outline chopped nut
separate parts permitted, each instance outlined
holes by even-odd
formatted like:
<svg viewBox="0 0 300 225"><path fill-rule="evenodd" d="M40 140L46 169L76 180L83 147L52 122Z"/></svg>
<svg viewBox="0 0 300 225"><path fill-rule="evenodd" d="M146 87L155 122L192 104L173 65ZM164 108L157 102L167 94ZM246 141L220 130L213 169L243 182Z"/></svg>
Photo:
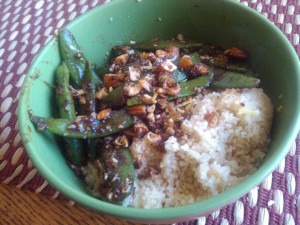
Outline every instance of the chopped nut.
<svg viewBox="0 0 300 225"><path fill-rule="evenodd" d="M79 104L83 104L82 105L86 104L86 98L82 96L80 96L79 99Z"/></svg>
<svg viewBox="0 0 300 225"><path fill-rule="evenodd" d="M181 113L179 111L178 113L178 108L176 107L175 106L173 102L171 102L167 103L167 104L169 115L169 117L173 119L172 120L175 122L178 122L182 120L183 118Z"/></svg>
<svg viewBox="0 0 300 225"><path fill-rule="evenodd" d="M137 81L140 77L140 68L132 66L130 66L129 69L129 76L131 81Z"/></svg>
<svg viewBox="0 0 300 225"><path fill-rule="evenodd" d="M117 73L119 74L106 74L103 76L103 80L104 86L108 88L110 87L115 88L119 86L124 83L124 79L126 75L122 73Z"/></svg>
<svg viewBox="0 0 300 225"><path fill-rule="evenodd" d="M119 65L125 65L127 62L129 58L129 54L127 53L125 54L123 54L119 56L114 59L114 64Z"/></svg>
<svg viewBox="0 0 300 225"><path fill-rule="evenodd" d="M153 113L155 111L156 105L154 104L150 106L147 106L147 112L149 113Z"/></svg>
<svg viewBox="0 0 300 225"><path fill-rule="evenodd" d="M158 89L157 87L156 93L161 94L166 94L166 90L160 87Z"/></svg>
<svg viewBox="0 0 300 225"><path fill-rule="evenodd" d="M236 47L232 47L228 49L223 52L227 55L227 56L235 58L242 59L244 60L248 58L248 56L247 52Z"/></svg>
<svg viewBox="0 0 300 225"><path fill-rule="evenodd" d="M154 132L149 131L146 135L146 141L150 144L155 145L153 146L157 146L161 143L162 139L160 135L158 134L152 133Z"/></svg>
<svg viewBox="0 0 300 225"><path fill-rule="evenodd" d="M80 122L86 118L86 116L78 116L76 117L74 122L77 123L79 123Z"/></svg>
<svg viewBox="0 0 300 225"><path fill-rule="evenodd" d="M164 60L158 65L157 70L160 72L166 72L170 73L175 71L177 68L177 66L172 63L169 59L165 60Z"/></svg>
<svg viewBox="0 0 300 225"><path fill-rule="evenodd" d="M174 61L179 58L180 52L179 48L175 46L170 46L166 48L165 47L165 51L169 54L167 54L168 59L171 59L169 60Z"/></svg>
<svg viewBox="0 0 300 225"><path fill-rule="evenodd" d="M110 114L112 110L109 108L102 110L97 114L97 119L100 120L105 119L110 117Z"/></svg>
<svg viewBox="0 0 300 225"><path fill-rule="evenodd" d="M134 132L137 137L142 137L147 133L149 129L148 128L145 124L146 123L140 122L139 122L135 124L134 127Z"/></svg>
<svg viewBox="0 0 300 225"><path fill-rule="evenodd" d="M146 104L155 104L157 101L156 102L157 94L156 92L153 96L151 96L147 94L143 94L141 97L142 102Z"/></svg>
<svg viewBox="0 0 300 225"><path fill-rule="evenodd" d="M140 79L138 82L142 87L144 89L149 92L151 92L152 86L148 80L144 78Z"/></svg>
<svg viewBox="0 0 300 225"><path fill-rule="evenodd" d="M134 96L140 93L140 92L142 88L142 87L139 83L135 83L129 82L130 83L126 83L124 87L124 95L129 96Z"/></svg>
<svg viewBox="0 0 300 225"><path fill-rule="evenodd" d="M140 54L140 59L142 60L146 60L144 61L149 60L150 62L154 62L156 59L156 57L154 53L150 52L148 53L144 52Z"/></svg>
<svg viewBox="0 0 300 225"><path fill-rule="evenodd" d="M158 105L160 108L161 109L165 109L167 107L168 101L165 99L158 99L157 101Z"/></svg>
<svg viewBox="0 0 300 225"><path fill-rule="evenodd" d="M141 105L135 105L127 107L127 110L129 114L136 116L141 116L141 117L146 115L147 113L146 109L147 109L146 105L145 105L139 104Z"/></svg>
<svg viewBox="0 0 300 225"><path fill-rule="evenodd" d="M73 97L74 95L76 97L84 95L85 94L84 90L81 89L77 90L75 89L71 86L69 86L69 89Z"/></svg>
<svg viewBox="0 0 300 225"><path fill-rule="evenodd" d="M173 78L169 76L169 74L168 74L163 73L159 74L159 80L158 78L160 86L163 88L171 87L176 85L176 82L174 78L173 80Z"/></svg>
<svg viewBox="0 0 300 225"><path fill-rule="evenodd" d="M146 118L148 118L146 119L150 122L155 122L155 120L154 113L149 113Z"/></svg>
<svg viewBox="0 0 300 225"><path fill-rule="evenodd" d="M194 65L190 56L186 55L184 55L180 61L179 66L179 68L184 69L192 67Z"/></svg>
<svg viewBox="0 0 300 225"><path fill-rule="evenodd" d="M105 88L100 89L97 93L96 91L95 97L100 100L106 97L107 95L108 97L108 92L107 88L103 87Z"/></svg>
<svg viewBox="0 0 300 225"><path fill-rule="evenodd" d="M166 52L162 50L156 50L155 55L157 58L162 58L167 56L167 52Z"/></svg>
<svg viewBox="0 0 300 225"><path fill-rule="evenodd" d="M115 139L114 143L119 146L127 148L129 146L129 142L126 136L124 135L120 136L119 136Z"/></svg>
<svg viewBox="0 0 300 225"><path fill-rule="evenodd" d="M181 88L179 84L176 84L176 85L172 87L168 87L166 90L166 93L173 96L177 96L180 92Z"/></svg>
<svg viewBox="0 0 300 225"><path fill-rule="evenodd" d="M200 75L204 75L209 73L210 72L208 68L205 64L199 63L200 64L195 64L192 68L190 72L191 75L195 77Z"/></svg>

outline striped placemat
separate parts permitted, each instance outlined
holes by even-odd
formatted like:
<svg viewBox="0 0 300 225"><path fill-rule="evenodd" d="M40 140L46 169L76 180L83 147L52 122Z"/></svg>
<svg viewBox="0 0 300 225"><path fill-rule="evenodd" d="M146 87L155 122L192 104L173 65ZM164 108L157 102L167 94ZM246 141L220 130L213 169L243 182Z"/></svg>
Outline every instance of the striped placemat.
<svg viewBox="0 0 300 225"><path fill-rule="evenodd" d="M55 1L47 0L6 0L0 2L0 183L15 185L20 188L27 189L55 198L60 198L59 192L53 188L41 177L24 151L18 127L17 114L17 101L25 75L38 51L49 41L54 34L54 30L60 28L80 15L97 6L103 4L106 0L59 0ZM184 224L219 224L223 225L230 224L283 224L287 225L300 224L300 134L292 145L289 153L274 172L260 185L234 203L206 217L202 217ZM296 52L300 55L299 35L300 31L300 0L241 0L240 2L256 10L265 16L283 31L295 48Z"/></svg>

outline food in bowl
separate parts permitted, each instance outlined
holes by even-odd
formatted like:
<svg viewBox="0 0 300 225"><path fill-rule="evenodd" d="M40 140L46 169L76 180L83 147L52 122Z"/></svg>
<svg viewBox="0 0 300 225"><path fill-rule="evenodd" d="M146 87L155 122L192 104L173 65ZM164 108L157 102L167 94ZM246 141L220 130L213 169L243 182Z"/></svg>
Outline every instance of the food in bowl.
<svg viewBox="0 0 300 225"><path fill-rule="evenodd" d="M260 81L247 62L247 52L235 47L224 50L216 46L186 39L180 34L176 39L164 40L154 39L148 42L117 46L112 49L110 65L98 69L98 75L79 48L74 37L69 31L64 29L58 36L61 54L63 61L57 72L57 85L56 92L59 112L61 119L41 118L30 112L30 118L41 131L48 130L63 137L65 145L65 155L72 169L81 175L94 195L105 201L142 208L152 208L169 207L188 204L204 199L222 192L227 188L241 181L255 171L264 157L270 140L269 136L272 123L273 110L271 101L258 85Z"/></svg>

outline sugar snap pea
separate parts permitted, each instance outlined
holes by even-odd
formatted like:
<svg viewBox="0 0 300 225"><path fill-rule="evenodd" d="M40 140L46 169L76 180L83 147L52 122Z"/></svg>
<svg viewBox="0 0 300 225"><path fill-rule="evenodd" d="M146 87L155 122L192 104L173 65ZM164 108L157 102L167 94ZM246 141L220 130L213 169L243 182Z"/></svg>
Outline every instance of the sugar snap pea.
<svg viewBox="0 0 300 225"><path fill-rule="evenodd" d="M65 61L70 71L71 77L74 84L72 84L76 87L80 86L80 82L81 82L85 73L86 64L87 60L84 54L77 43L75 38L71 32L67 29L63 29L59 31L58 36L58 41L60 53L63 61ZM97 76L95 72L93 72L93 77L97 86L102 87L103 87L103 84L101 79Z"/></svg>
<svg viewBox="0 0 300 225"><path fill-rule="evenodd" d="M73 120L76 116L75 108L73 99L69 89L69 71L64 61L58 68L56 74L56 80L57 84L56 93L56 98L58 106L59 113L61 118L69 120ZM71 162L74 166L82 166L84 159L84 153L82 140L75 138L64 138L65 153L67 160Z"/></svg>
<svg viewBox="0 0 300 225"><path fill-rule="evenodd" d="M181 49L195 49L199 48L204 44L200 42L194 40L186 39L184 41L180 41L176 39L171 39L165 40L156 38L149 41L141 42L134 45L133 46L134 48L143 50L150 51L161 49L165 49L166 47L173 46L177 47Z"/></svg>
<svg viewBox="0 0 300 225"><path fill-rule="evenodd" d="M211 83L210 87L215 88L221 89L230 88L253 88L258 87L259 83L260 83L260 79L256 78L257 77L249 76L244 74L228 71L218 70L214 70L215 72L214 80Z"/></svg>
<svg viewBox="0 0 300 225"><path fill-rule="evenodd" d="M85 94L83 98L84 98L84 101L80 102L79 105L79 115L86 115L88 116L96 113L96 100L95 96L96 90L95 83L93 77L93 69L89 61L87 61L86 66L85 72L81 86ZM88 139L86 145L87 143L87 155L89 159L94 159L96 155L96 147L95 140L93 139Z"/></svg>
<svg viewBox="0 0 300 225"><path fill-rule="evenodd" d="M29 115L30 119L37 127L38 131L43 131L47 130L54 134L64 137L83 138L83 139L90 138L104 137L121 131L133 125L135 119L127 113L125 109L117 111L112 111L110 117L106 119L99 120L95 117L91 116L79 116L71 121L67 119L45 118L34 115L30 110Z"/></svg>
<svg viewBox="0 0 300 225"><path fill-rule="evenodd" d="M135 175L135 170L133 160L129 148L114 149L108 148L103 148L99 151L100 153L99 159L95 162L98 167L99 171L100 181L99 190L103 199L109 202L115 203L119 203L123 201L133 191Z"/></svg>

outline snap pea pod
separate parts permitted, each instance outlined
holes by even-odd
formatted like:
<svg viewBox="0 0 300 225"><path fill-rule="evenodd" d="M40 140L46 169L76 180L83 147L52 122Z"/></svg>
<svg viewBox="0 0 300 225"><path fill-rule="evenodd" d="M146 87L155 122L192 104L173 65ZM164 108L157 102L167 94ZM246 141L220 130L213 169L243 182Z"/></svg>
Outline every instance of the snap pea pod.
<svg viewBox="0 0 300 225"><path fill-rule="evenodd" d="M234 72L229 71L215 70L215 76L213 81L209 87L221 89L230 88L253 88L258 87L260 81L261 80L255 77L242 74Z"/></svg>
<svg viewBox="0 0 300 225"><path fill-rule="evenodd" d="M166 47L173 46L177 47L181 49L195 49L199 48L204 44L195 40L185 39L185 41L181 41L174 39L165 40L161 39L151 39L153 40L138 43L132 46L136 49L139 49L147 51L151 51L161 49L165 49Z"/></svg>
<svg viewBox="0 0 300 225"><path fill-rule="evenodd" d="M80 103L79 104L79 110L78 108L79 115L89 115L95 112L96 110L96 103L95 96L96 90L95 83L93 77L93 70L89 62L87 62L86 65L84 77L82 79L82 83L81 81L80 87L83 91L85 93L83 99L84 97L84 101Z"/></svg>
<svg viewBox="0 0 300 225"><path fill-rule="evenodd" d="M203 62L209 66L213 66L213 67L229 71L241 73L245 73L249 72L249 68L248 68L243 65L233 64L221 61L215 60L208 60L208 61Z"/></svg>
<svg viewBox="0 0 300 225"><path fill-rule="evenodd" d="M77 43L75 38L72 33L68 30L67 29L63 29L59 31L58 36L58 41L60 53L63 61L65 61L70 71L72 81L73 81L75 88L79 87L85 73L86 64L87 60L85 56ZM101 79L97 76L95 72L93 72L93 78L98 87L103 87L103 84Z"/></svg>
<svg viewBox="0 0 300 225"><path fill-rule="evenodd" d="M36 126L39 131L43 131L47 130L54 134L65 137L82 138L84 139L89 138L93 138L104 137L116 133L133 125L134 121L133 117L129 115L125 109L117 111L112 111L109 118L100 120L92 116L80 116L71 121L67 119L45 118L33 115L33 113L29 110L29 115L30 119Z"/></svg>
<svg viewBox="0 0 300 225"><path fill-rule="evenodd" d="M134 185L135 174L135 170L133 160L129 148L115 149L107 148L103 148L99 151L100 153L99 159L95 162L99 169L100 182L99 189L101 194L101 198L106 201L114 203L120 203L128 196L132 193Z"/></svg>
<svg viewBox="0 0 300 225"><path fill-rule="evenodd" d="M87 116L91 115L96 112L96 101L95 97L96 89L93 77L93 70L89 61L87 61L86 66L86 68L82 83L82 88L85 94L84 99L85 99L83 102L79 103L79 115L87 115ZM96 156L96 147L95 140L93 139L88 139L87 142L87 154L89 159L94 159Z"/></svg>
<svg viewBox="0 0 300 225"><path fill-rule="evenodd" d="M246 63L237 63L227 62L219 60L209 59L211 60L201 60L200 56L198 52L193 52L195 53L190 54L191 59L194 64L201 63L201 62L209 66L225 70L235 72L241 73L254 74Z"/></svg>
<svg viewBox="0 0 300 225"><path fill-rule="evenodd" d="M181 98L197 94L198 93L196 89L198 87L208 87L213 77L213 76L212 72L211 74L203 76L200 76L194 79L184 82L179 82L179 84L181 88L180 93L176 96L168 96L167 99L169 101L174 100L178 98ZM127 106L131 106L135 105L142 104L142 102L138 95L127 100Z"/></svg>
<svg viewBox="0 0 300 225"><path fill-rule="evenodd" d="M57 87L56 90L56 98L58 106L59 113L61 118L69 120L73 120L76 116L75 108L73 99L69 89L69 71L64 61L58 68L56 74ZM65 152L66 157L68 161L70 161L73 165L77 166L81 166L84 161L84 150L82 140L75 138L64 138Z"/></svg>

